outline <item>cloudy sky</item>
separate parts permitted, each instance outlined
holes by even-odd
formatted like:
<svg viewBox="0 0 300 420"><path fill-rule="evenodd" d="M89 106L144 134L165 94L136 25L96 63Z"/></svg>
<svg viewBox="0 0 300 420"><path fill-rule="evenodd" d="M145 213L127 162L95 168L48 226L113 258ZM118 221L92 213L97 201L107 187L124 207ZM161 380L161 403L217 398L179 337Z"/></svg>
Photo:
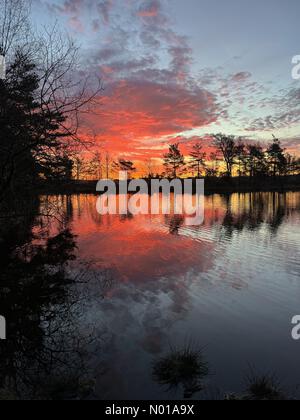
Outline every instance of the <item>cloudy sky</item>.
<svg viewBox="0 0 300 420"><path fill-rule="evenodd" d="M82 60L87 71L101 76L105 88L99 103L99 116L91 116L86 123L87 130L92 130L110 153L141 161L149 156L160 157L169 143L177 140L186 148L197 137L219 132L244 136L250 140L272 140L272 133L283 139L290 151L299 153L300 149L300 80L292 80L292 57L300 54L300 0L226 0L34 0L34 15L37 24L47 24L57 20L81 45Z"/></svg>

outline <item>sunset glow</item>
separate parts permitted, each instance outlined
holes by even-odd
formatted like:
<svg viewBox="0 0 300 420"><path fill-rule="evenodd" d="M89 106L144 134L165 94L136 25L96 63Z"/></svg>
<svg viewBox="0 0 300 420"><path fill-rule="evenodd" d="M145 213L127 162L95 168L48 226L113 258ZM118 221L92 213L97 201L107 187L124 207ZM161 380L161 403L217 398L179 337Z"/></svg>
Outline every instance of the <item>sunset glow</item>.
<svg viewBox="0 0 300 420"><path fill-rule="evenodd" d="M225 4L214 1L149 0L143 1L103 0L96 2L88 0L73 0L59 1L35 0L34 19L49 24L56 19L65 26L67 32L79 40L82 47L82 61L83 71L101 77L104 90L98 101L97 114L87 117L82 128L82 136L88 137L92 134L97 140L98 147L114 156L129 158L139 165L150 157L156 159L157 166L169 143L180 142L184 151L188 153L191 142L203 137L206 148L210 145L209 134L219 132L241 136L250 141L270 142L273 134L281 139L290 153L299 153L300 105L299 98L300 84L291 78L292 58L300 49L297 40L299 1L289 2L289 21L285 19L286 10L284 4L277 1L256 2L243 5L243 11L239 10L241 2L231 0ZM246 18L255 22L255 31L252 25L244 24ZM272 8L272 20L268 15Z"/></svg>
<svg viewBox="0 0 300 420"><path fill-rule="evenodd" d="M100 401L100 415L135 418L176 415L200 418L202 401L279 401L300 400L299 376L300 350L300 85L299 0L103 0L0 0L0 400Z"/></svg>

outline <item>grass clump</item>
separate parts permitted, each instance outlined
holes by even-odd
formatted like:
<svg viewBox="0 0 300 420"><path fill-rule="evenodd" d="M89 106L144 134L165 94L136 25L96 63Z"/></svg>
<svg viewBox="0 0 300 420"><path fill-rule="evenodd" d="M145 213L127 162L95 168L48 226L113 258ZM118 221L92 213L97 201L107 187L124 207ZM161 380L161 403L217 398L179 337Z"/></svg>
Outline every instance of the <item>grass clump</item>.
<svg viewBox="0 0 300 420"><path fill-rule="evenodd" d="M203 386L202 381L209 373L208 363L205 361L202 350L195 350L190 346L188 346L183 349L172 348L169 354L156 362L153 367L153 374L154 380L162 386L166 386L168 391L172 390L176 390L180 387L183 387L184 398L190 398L197 392L203 390Z"/></svg>
<svg viewBox="0 0 300 420"><path fill-rule="evenodd" d="M281 388L280 382L277 379L274 374L266 374L260 375L256 374L252 369L250 373L246 376L247 386L247 390L246 388L247 395L250 400L281 400L285 400L286 398Z"/></svg>

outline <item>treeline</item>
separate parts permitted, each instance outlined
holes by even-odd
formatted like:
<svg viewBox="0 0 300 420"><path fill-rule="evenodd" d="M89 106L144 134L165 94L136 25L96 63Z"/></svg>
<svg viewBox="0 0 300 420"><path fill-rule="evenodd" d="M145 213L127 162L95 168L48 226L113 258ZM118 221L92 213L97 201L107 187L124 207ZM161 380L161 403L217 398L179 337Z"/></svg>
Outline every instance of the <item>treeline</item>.
<svg viewBox="0 0 300 420"><path fill-rule="evenodd" d="M159 177L174 178L179 176L210 177L230 177L234 175L250 177L295 175L300 173L299 159L285 152L279 140L275 139L267 148L258 143L246 142L233 136L228 136L220 134L213 136L213 152L208 155L206 151L208 145L200 140L193 145L187 157L183 155L179 144L172 144L160 160L149 159L144 164L144 169L137 168L135 162L120 158L114 158L108 153L88 152L89 158L84 158L86 150L96 144L88 144L77 134L81 123L80 114L92 111L101 91L101 84L99 80L90 80L79 72L79 58L78 49L72 40L60 34L57 27L43 31L42 35L37 36L30 28L28 2L24 0L8 0L0 3L0 53L6 57L7 65L6 79L0 80L0 201L7 192L34 187L38 181L92 180L117 177L119 171L126 171L131 178L134 174L147 178Z"/></svg>
<svg viewBox="0 0 300 420"><path fill-rule="evenodd" d="M213 136L212 143L208 144L200 139L191 148L187 156L182 153L179 143L170 145L168 151L162 157L163 166L155 166L153 159L148 159L141 168L137 169L134 162L120 158L115 160L107 153L102 155L99 151L89 159L77 158L74 162L74 173L77 180L84 179L117 178L120 171L126 171L129 177L136 176L147 178L173 178L191 176L196 178L205 177L209 178L240 177L255 178L264 177L291 176L300 174L300 158L287 153L281 144L280 140L274 137L272 142L266 146L258 142L254 143L232 136L218 134ZM213 150L210 154L204 151L209 147Z"/></svg>
<svg viewBox="0 0 300 420"><path fill-rule="evenodd" d="M205 147L204 143L200 141L194 144L191 149L189 156L184 156L180 150L179 144L170 145L168 153L163 156L164 165L166 170L163 175L169 177L175 177L187 174L192 174L197 177L205 176L208 177L221 177L225 176L230 177L234 175L248 177L279 176L296 175L300 173L300 159L287 153L283 148L280 141L274 137L272 143L265 147L260 143L247 142L233 136L228 136L221 134L213 135L213 147L216 150L209 155L204 151Z"/></svg>
<svg viewBox="0 0 300 420"><path fill-rule="evenodd" d="M73 179L78 180L98 180L104 178L108 179L113 177L117 177L120 171L127 172L130 176L138 170L132 162L121 158L114 160L108 152L102 153L98 151L94 153L89 152L90 156L89 158L85 158L81 155L77 155L72 161L72 169Z"/></svg>
<svg viewBox="0 0 300 420"><path fill-rule="evenodd" d="M136 176L147 178L173 178L189 176L198 178L203 177L211 178L236 176L253 178L262 177L288 176L300 174L300 159L286 152L282 146L280 141L274 137L272 142L265 147L260 143L248 142L236 137L219 134L213 136L212 145L200 140L192 145L188 155L182 153L179 143L170 145L168 152L161 157L163 165L155 165L154 159L149 159L138 169L133 161L118 158L114 160L108 152L102 153L98 151L89 158L78 156L73 160L73 179L80 180L94 180L104 178L117 178L120 171L127 172L129 177ZM208 146L212 146L214 151L210 153L205 152Z"/></svg>

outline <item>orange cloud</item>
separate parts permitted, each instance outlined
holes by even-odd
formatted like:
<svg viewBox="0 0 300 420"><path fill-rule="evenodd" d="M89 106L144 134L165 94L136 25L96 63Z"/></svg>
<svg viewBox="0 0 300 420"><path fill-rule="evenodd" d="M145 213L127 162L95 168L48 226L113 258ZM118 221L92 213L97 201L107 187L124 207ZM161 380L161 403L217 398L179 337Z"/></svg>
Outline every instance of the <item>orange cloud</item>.
<svg viewBox="0 0 300 420"><path fill-rule="evenodd" d="M160 9L160 5L159 1L155 0L149 0L143 4L137 14L138 14L138 16L147 18L151 17L155 17L158 16Z"/></svg>
<svg viewBox="0 0 300 420"><path fill-rule="evenodd" d="M150 154L154 157L160 157L167 143L166 136L176 136L183 132L194 128L206 126L217 120L218 110L214 96L206 90L194 87L190 90L184 86L175 83L164 84L148 81L140 81L124 80L113 84L105 96L99 100L100 116L88 116L88 122L94 132L99 133L99 138L106 142L106 147L113 153L121 155L130 155L134 158L142 160Z"/></svg>

